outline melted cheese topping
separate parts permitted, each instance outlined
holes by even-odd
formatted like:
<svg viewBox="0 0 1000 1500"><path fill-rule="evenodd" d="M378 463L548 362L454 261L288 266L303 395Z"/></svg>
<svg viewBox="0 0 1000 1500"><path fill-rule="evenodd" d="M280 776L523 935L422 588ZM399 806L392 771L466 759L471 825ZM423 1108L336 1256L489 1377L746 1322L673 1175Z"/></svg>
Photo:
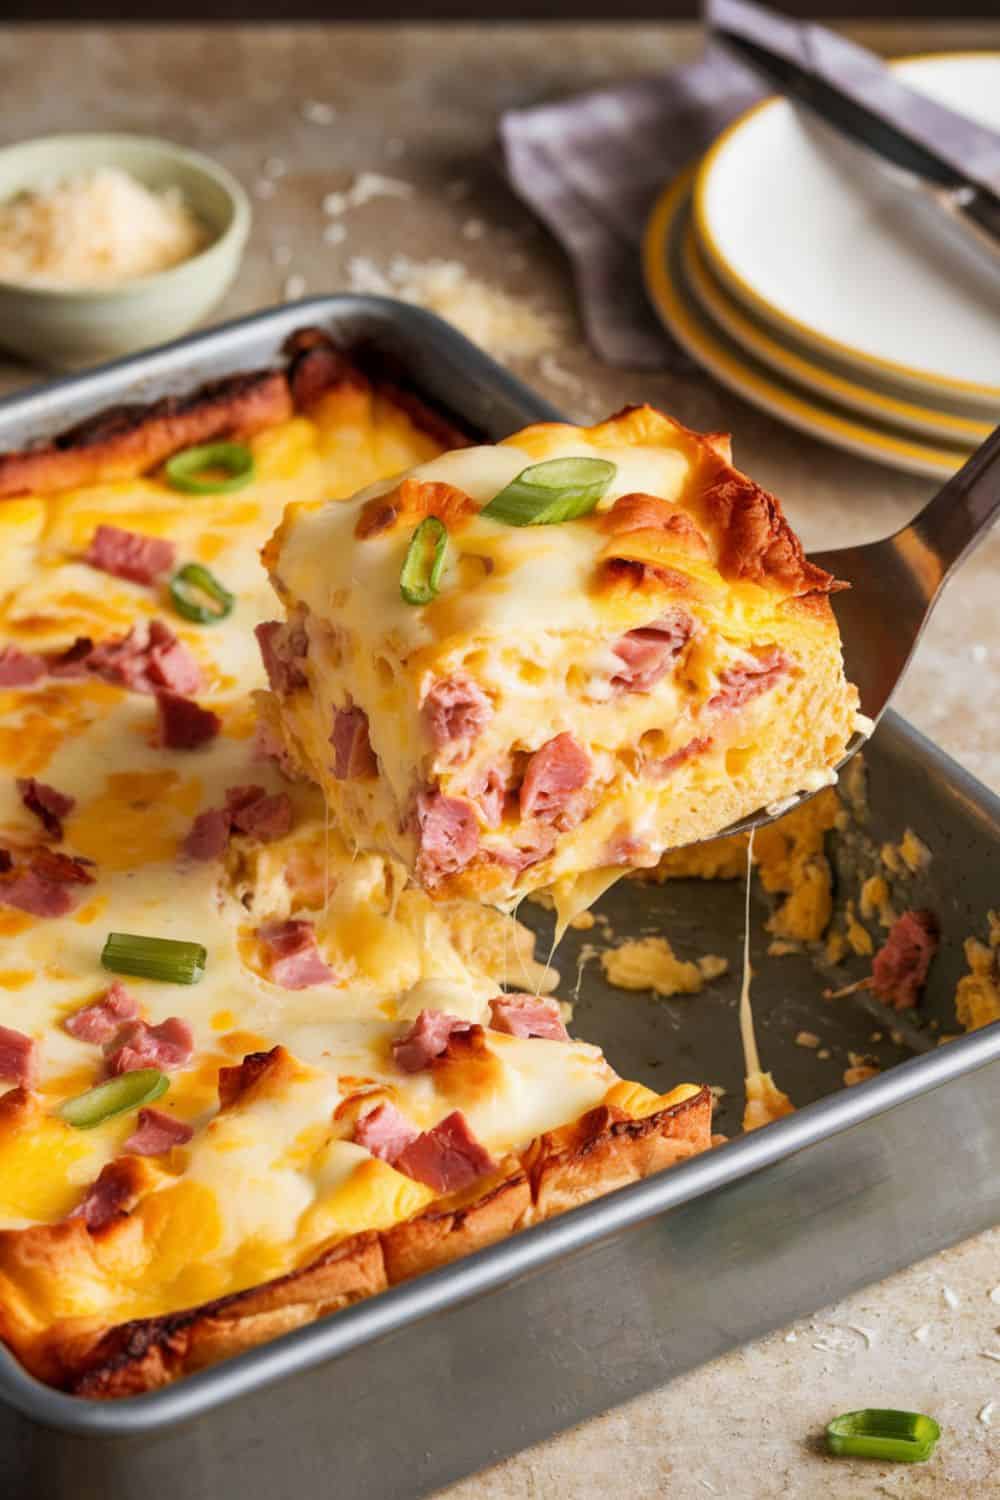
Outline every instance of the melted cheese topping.
<svg viewBox="0 0 1000 1500"><path fill-rule="evenodd" d="M783 589L720 574L720 544L699 511L709 448L663 418L652 434L623 420L587 430L553 423L527 429L499 445L447 453L409 471L413 483L452 485L477 507L453 524L437 597L425 607L409 606L400 595L400 573L417 517L359 537L361 512L397 484L372 486L346 506L296 507L267 551L273 580L286 608L308 637L307 689L282 696L279 713L290 753L324 789L342 827L359 847L386 849L413 868L418 852L413 806L419 788L431 786L478 809L478 845L466 891L508 905L527 890L552 886L563 927L630 863L652 864L663 849L705 838L767 802L826 784L852 729L856 694L843 680L836 626L823 610L794 608ZM515 789L529 755L567 732L586 751L590 764L583 812L560 830L552 852L520 870L510 857L525 820L509 804L496 823L477 801L491 773ZM564 457L601 458L615 465L614 477L595 513L557 525L512 527L484 514L482 508L530 463ZM622 688L623 658L615 649L627 632L653 624L667 611L691 626L680 663L644 690ZM421 706L436 681L471 680L489 702L487 721L461 753L430 741ZM363 708L379 768L376 779L336 778L328 745L335 713L350 706ZM679 530L610 534L605 516L619 498L636 492L665 500L681 523ZM730 673L758 669L762 652L777 651L788 668L763 691L720 711ZM650 561L667 581L655 589L601 585L601 566L611 556Z"/></svg>
<svg viewBox="0 0 1000 1500"><path fill-rule="evenodd" d="M349 1140L358 1109L337 1107L378 1088L423 1130L457 1108L496 1158L581 1115L604 1098L617 1079L598 1048L579 1041L522 1040L492 1032L481 1055L416 1074L403 1074L392 1059L391 1041L423 1007L440 1008L484 1024L501 983L544 993L556 977L533 959L531 934L493 909L431 902L381 855L352 856L329 822L315 788L283 781L272 764L254 759L252 692L265 682L252 628L274 610L257 551L290 500L313 505L428 455L431 445L401 414L352 392L253 440L256 480L230 496L183 497L153 477L0 505L0 552L8 588L0 613L3 640L29 650L60 648L82 633L100 641L152 616L166 620L199 661L208 685L197 697L223 719L221 735L199 751L169 751L156 745L154 699L95 681L45 680L36 688L0 691L0 844L25 844L43 835L17 794L13 777L35 775L76 800L65 822L65 849L93 860L95 878L67 917L41 920L0 905L0 1022L38 1040L40 1118L0 1133L0 1229L56 1222L74 1209L103 1166L119 1154L136 1118L120 1117L89 1131L75 1131L53 1112L104 1076L101 1049L70 1037L62 1021L105 991L110 979L98 960L108 930L199 941L208 951L205 976L189 987L126 979L149 1023L180 1015L193 1029L196 1050L157 1107L194 1126L192 1142L150 1163L127 1259L14 1285L0 1273L0 1290L28 1326L82 1314L112 1321L176 1308L249 1285L301 1263L319 1245L362 1228L383 1227L420 1211L432 1194ZM100 521L175 541L179 561L204 561L239 601L231 617L210 627L191 626L173 616L163 590L119 581L82 564L80 555ZM179 846L199 811L222 805L227 787L249 784L289 793L295 810L292 831L271 845L235 837L223 863L179 860ZM334 978L307 990L287 990L271 982L255 928L292 914L310 919ZM281 1043L294 1060L288 1077L219 1113L218 1070ZM523 466L525 455L508 452L495 472Z"/></svg>

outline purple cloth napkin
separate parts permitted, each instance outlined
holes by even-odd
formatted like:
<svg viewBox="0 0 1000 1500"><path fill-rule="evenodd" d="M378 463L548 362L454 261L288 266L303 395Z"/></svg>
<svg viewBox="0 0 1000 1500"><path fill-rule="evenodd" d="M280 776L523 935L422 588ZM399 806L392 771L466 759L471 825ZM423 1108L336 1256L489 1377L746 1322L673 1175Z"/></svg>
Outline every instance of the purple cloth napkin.
<svg viewBox="0 0 1000 1500"><path fill-rule="evenodd" d="M657 321L644 291L639 250L645 223L658 191L675 175L702 154L724 127L769 91L711 40L703 59L652 78L531 109L504 114L499 134L512 187L560 240L572 264L588 341L606 363L633 369L690 368L689 363ZM790 55L865 102L868 107L918 133L970 177L995 191L1000 190L1000 137L903 85L873 53L817 25L792 21L747 0L706 0L706 22Z"/></svg>

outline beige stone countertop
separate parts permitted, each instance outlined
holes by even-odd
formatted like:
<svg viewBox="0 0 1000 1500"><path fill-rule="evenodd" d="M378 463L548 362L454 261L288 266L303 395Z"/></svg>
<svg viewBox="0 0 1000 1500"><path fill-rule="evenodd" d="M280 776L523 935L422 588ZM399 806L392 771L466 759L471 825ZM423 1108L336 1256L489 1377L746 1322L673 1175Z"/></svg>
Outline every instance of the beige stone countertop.
<svg viewBox="0 0 1000 1500"><path fill-rule="evenodd" d="M122 129L167 136L213 155L232 169L252 192L255 222L241 277L215 316L224 319L296 296L347 289L359 274L358 258L385 271L394 255L461 260L473 274L528 299L558 320L562 331L555 357L511 363L573 417L592 417L647 398L696 428L733 430L738 463L781 497L808 547L839 545L885 534L914 514L933 487L801 436L719 387L707 375L631 375L602 368L582 343L565 263L559 251L503 186L493 152L499 111L649 72L698 52L699 31L683 27L406 27L385 28L19 28L0 31L0 143L71 129ZM606 1415L448 1489L448 1500L519 1500L523 1497L669 1496L671 1500L758 1500L905 1496L909 1500L972 1500L1000 1493L1000 1231L963 1244ZM982 780L1000 790L1000 535L994 532L946 593L895 702L900 710ZM884 1466L827 1460L815 1439L832 1413L866 1405L898 1405L933 1412L948 1431L933 1461L923 1466ZM938 26L858 25L852 34L890 53L1000 45L1000 23ZM362 171L385 174L410 185L407 197L377 197L332 219L322 211L324 195L347 188ZM0 391L25 386L40 374L0 363Z"/></svg>

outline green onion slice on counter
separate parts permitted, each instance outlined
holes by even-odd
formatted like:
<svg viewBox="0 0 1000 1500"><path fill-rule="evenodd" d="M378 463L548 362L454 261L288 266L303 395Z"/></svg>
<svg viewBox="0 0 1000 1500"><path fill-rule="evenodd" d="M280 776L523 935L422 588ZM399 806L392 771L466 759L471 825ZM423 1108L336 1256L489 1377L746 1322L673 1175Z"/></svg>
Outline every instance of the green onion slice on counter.
<svg viewBox="0 0 1000 1500"><path fill-rule="evenodd" d="M616 465L605 460L577 457L543 462L526 468L481 510L481 514L513 526L546 525L559 523L585 515L593 510L606 492L616 474Z"/></svg>
<svg viewBox="0 0 1000 1500"><path fill-rule="evenodd" d="M448 547L448 531L438 517L428 516L416 527L409 542L400 575L400 591L405 602L411 605L425 605L436 597Z"/></svg>
<svg viewBox="0 0 1000 1500"><path fill-rule="evenodd" d="M254 459L251 451L245 444L221 442L193 447L175 454L165 464L165 475L173 488L190 494L209 494L226 493L238 490L250 483L254 476ZM214 471L222 471L221 476Z"/></svg>
<svg viewBox="0 0 1000 1500"><path fill-rule="evenodd" d="M119 1114L137 1109L150 1103L162 1096L170 1086L166 1074L155 1068L146 1068L127 1072L103 1082L83 1094L65 1101L59 1108L59 1113L66 1122L79 1129L90 1129Z"/></svg>
<svg viewBox="0 0 1000 1500"><path fill-rule="evenodd" d="M900 1462L922 1462L930 1457L940 1436L940 1427L933 1418L919 1413L890 1409L863 1409L838 1416L828 1424L826 1430L827 1448L834 1456L850 1456Z"/></svg>
<svg viewBox="0 0 1000 1500"><path fill-rule="evenodd" d="M232 612L236 602L235 596L229 593L208 569L197 563L189 563L182 567L172 578L169 585L169 592L174 609L184 618L195 623L210 624L223 620Z"/></svg>
<svg viewBox="0 0 1000 1500"><path fill-rule="evenodd" d="M108 935L101 956L101 963L107 969L114 972L180 984L195 984L203 975L207 956L206 949L198 943L154 937L113 932Z"/></svg>

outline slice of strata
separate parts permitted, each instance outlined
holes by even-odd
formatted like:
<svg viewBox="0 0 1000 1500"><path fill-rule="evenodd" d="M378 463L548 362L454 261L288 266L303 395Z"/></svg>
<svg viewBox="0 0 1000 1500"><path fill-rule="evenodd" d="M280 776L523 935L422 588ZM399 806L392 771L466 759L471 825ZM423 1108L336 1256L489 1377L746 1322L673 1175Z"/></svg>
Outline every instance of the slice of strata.
<svg viewBox="0 0 1000 1500"><path fill-rule="evenodd" d="M664 850L713 836L742 815L827 781L852 732L858 694L844 678L838 629L827 596L837 583L808 560L775 499L731 465L726 438L696 434L647 406L586 429L558 423L532 426L499 444L448 453L347 501L291 508L263 556L288 618L258 631L273 692L264 716L292 762L322 786L333 817L354 845L393 852L437 897L469 896L506 905L535 888L584 886L594 895L616 870L655 864ZM429 603L407 603L400 581L416 530L427 519L442 571L434 579L428 553L415 579ZM540 511L550 522L525 524L541 479L569 480ZM565 459L590 461L527 476L523 470ZM602 494L581 500L581 476ZM409 567L403 580L412 598L414 575Z"/></svg>

